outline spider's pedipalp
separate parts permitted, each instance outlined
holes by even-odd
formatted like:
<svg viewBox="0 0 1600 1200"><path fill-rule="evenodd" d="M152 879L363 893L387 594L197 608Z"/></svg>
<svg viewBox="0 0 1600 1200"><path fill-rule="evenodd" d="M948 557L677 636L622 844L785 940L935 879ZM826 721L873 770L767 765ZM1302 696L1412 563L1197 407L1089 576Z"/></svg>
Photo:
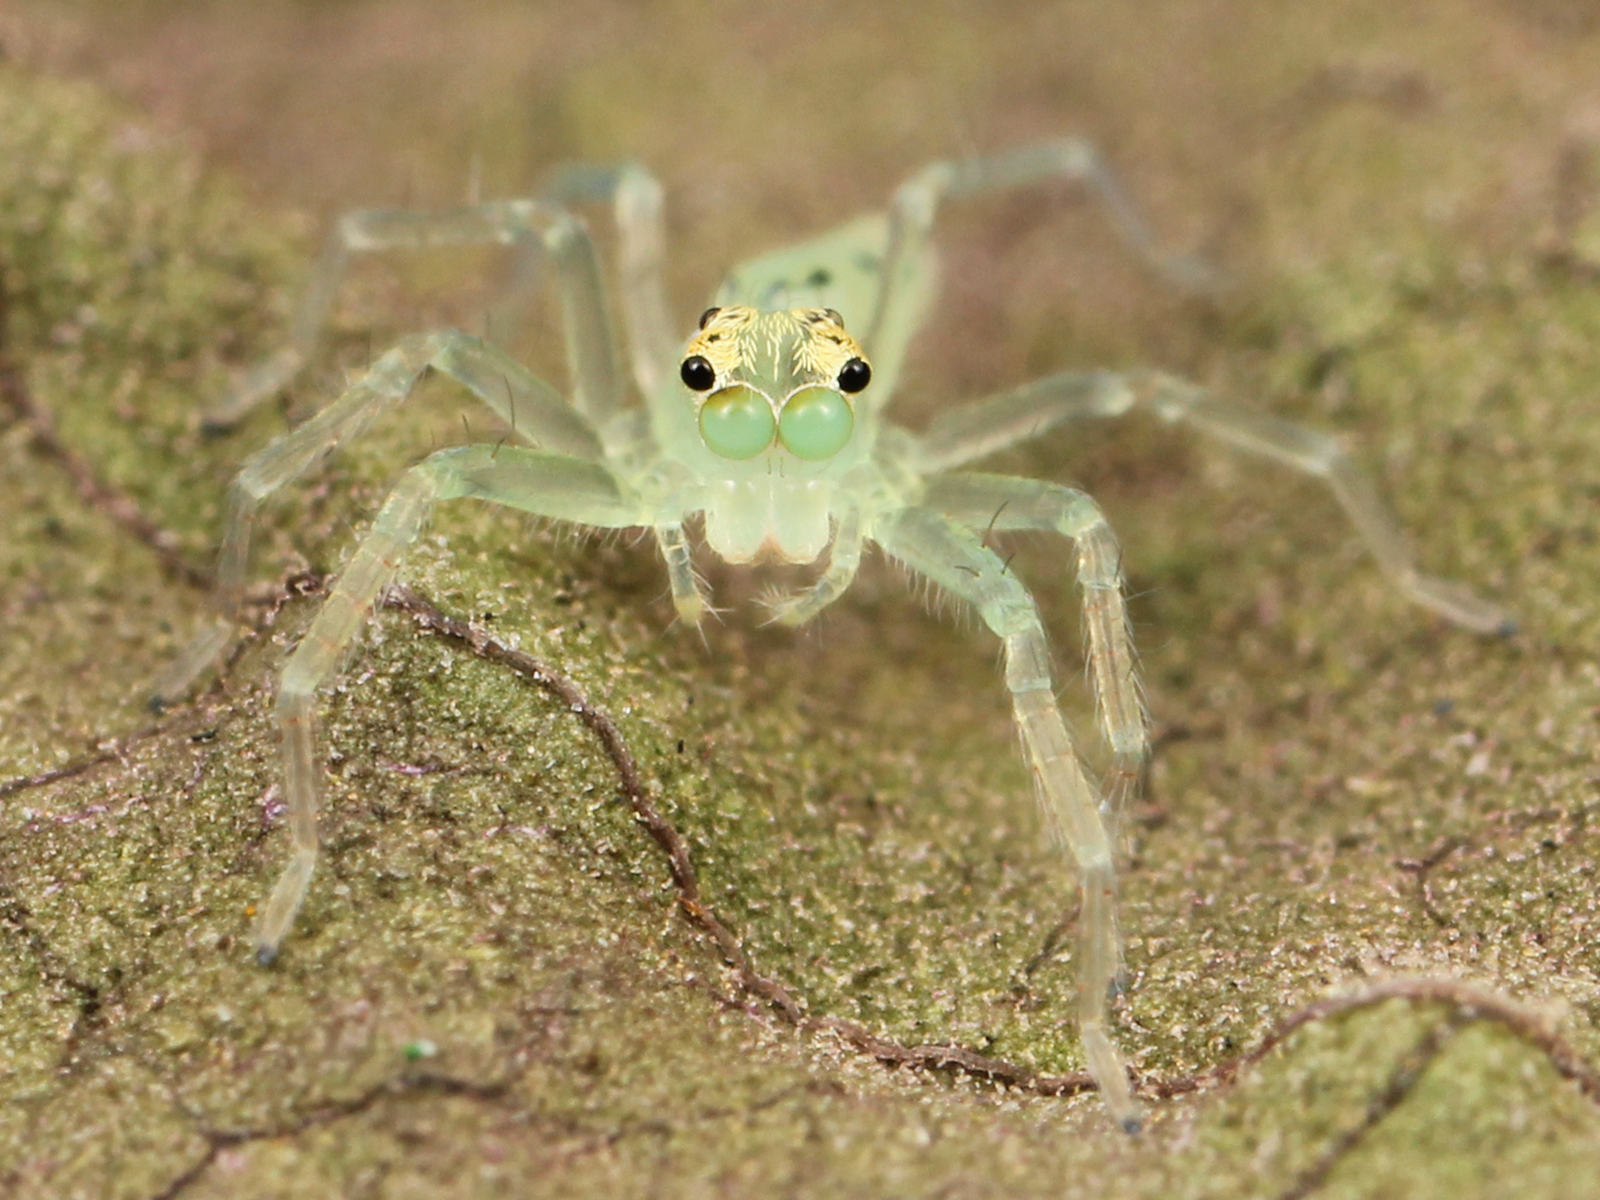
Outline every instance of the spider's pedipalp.
<svg viewBox="0 0 1600 1200"><path fill-rule="evenodd" d="M841 515L835 528L827 566L809 589L796 593L772 592L762 598L762 602L772 615L772 623L796 627L807 622L840 597L853 581L859 569L863 545L863 537L859 510L851 509Z"/></svg>
<svg viewBox="0 0 1600 1200"><path fill-rule="evenodd" d="M688 626L697 627L710 609L704 585L693 566L690 546L682 523L663 523L655 526L655 535L667 566L673 604L680 620Z"/></svg>

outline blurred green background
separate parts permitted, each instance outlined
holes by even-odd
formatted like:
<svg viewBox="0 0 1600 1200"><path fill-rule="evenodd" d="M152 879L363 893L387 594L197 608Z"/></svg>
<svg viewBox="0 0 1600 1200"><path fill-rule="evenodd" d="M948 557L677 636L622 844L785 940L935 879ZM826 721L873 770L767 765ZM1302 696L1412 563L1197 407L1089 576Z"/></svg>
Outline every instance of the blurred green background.
<svg viewBox="0 0 1600 1200"><path fill-rule="evenodd" d="M1157 746L1122 888L1129 975L1115 1030L1150 1093L1233 1060L1308 1001L1398 973L1465 978L1531 1004L1586 1061L1600 1060L1600 907L1594 881L1600 297L1600 11L1559 0L1384 3L598 3L12 4L0 14L0 280L9 300L6 355L73 451L206 565L231 471L400 331L450 322L475 330L504 265L491 254L408 256L356 272L312 376L227 438L203 438L196 414L238 365L275 345L327 221L345 208L527 194L561 161L640 159L667 185L674 310L686 328L730 263L871 208L921 163L1077 132L1097 142L1166 240L1219 262L1236 284L1218 304L1176 297L1128 257L1092 204L1059 186L954 207L942 227L946 291L896 404L910 426L959 401L1063 367L1156 365L1343 436L1398 509L1425 565L1514 608L1523 632L1503 642L1452 630L1391 594L1319 489L1142 420L1063 431L996 465L1093 490L1121 533ZM616 800L612 766L573 717L512 678L386 614L326 706L328 856L277 968L249 961L249 914L280 865L271 680L315 600L279 596L296 570L333 570L397 471L438 443L491 434L489 418L437 384L270 513L253 572L259 632L220 683L155 726L140 703L149 682L203 617L205 600L91 502L15 413L0 432L0 861L0 1191L23 1196L1568 1196L1600 1190L1600 1113L1539 1049L1498 1025L1403 1000L1307 1028L1234 1081L1159 1101L1137 1141L1111 1131L1094 1095L1049 1100L952 1074L894 1071L743 1000L708 941L676 915L662 859ZM406 573L414 587L573 675L619 722L664 808L689 840L710 903L812 1013L846 1017L907 1045L947 1041L1049 1071L1076 1070L1069 878L1040 840L987 636L929 611L880 560L815 628L793 635L758 626L759 578L706 564L730 613L701 640L674 628L654 551L468 509L445 511ZM1074 592L1053 546L1022 543L1017 560L1055 630L1064 703L1086 729ZM502 338L559 383L559 349L543 310Z"/></svg>

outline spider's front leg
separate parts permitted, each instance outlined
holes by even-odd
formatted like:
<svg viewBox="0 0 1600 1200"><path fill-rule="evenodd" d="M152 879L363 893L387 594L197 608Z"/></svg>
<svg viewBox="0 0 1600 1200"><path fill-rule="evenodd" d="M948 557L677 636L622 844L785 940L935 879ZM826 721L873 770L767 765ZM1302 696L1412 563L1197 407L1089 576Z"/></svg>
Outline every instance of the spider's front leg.
<svg viewBox="0 0 1600 1200"><path fill-rule="evenodd" d="M603 528L622 528L643 523L641 502L601 464L517 447L463 446L437 452L409 471L387 498L371 528L339 576L283 671L274 710L282 738L284 794L292 841L291 858L263 910L257 937L257 958L271 963L303 900L316 863L319 844L317 824L321 773L315 753L314 713L317 691L329 681L360 633L381 593L393 579L403 557L422 531L436 502L470 496L548 517Z"/></svg>
<svg viewBox="0 0 1600 1200"><path fill-rule="evenodd" d="M1136 791L1149 749L1148 722L1140 690L1122 588L1119 546L1096 501L1081 491L1044 481L990 474L958 473L932 479L922 502L979 534L1019 530L1053 532L1072 539L1076 547L1078 584L1082 591L1090 675L1101 730L1113 758L1101 811L1116 834L1116 826Z"/></svg>
<svg viewBox="0 0 1600 1200"><path fill-rule="evenodd" d="M1086 1062L1114 1119L1128 1132L1137 1131L1141 1124L1123 1063L1107 1029L1108 996L1118 970L1119 948L1115 919L1115 873L1112 839L1101 816L1099 798L1084 771L1054 697L1047 645L1037 610L1028 592L974 531L927 507L909 507L886 516L871 531L887 553L951 594L971 603L1004 646L1006 683L1012 699L1014 717L1048 829L1073 857L1081 890L1076 961L1079 1026ZM1100 561L1098 549L1083 561Z"/></svg>

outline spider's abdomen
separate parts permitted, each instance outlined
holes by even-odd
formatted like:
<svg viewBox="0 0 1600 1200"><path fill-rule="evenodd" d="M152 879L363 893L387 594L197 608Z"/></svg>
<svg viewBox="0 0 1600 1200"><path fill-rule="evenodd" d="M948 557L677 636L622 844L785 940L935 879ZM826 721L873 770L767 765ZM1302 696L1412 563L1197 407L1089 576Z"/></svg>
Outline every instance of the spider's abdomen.
<svg viewBox="0 0 1600 1200"><path fill-rule="evenodd" d="M705 484L704 536L711 549L731 564L764 561L801 564L813 562L831 541L830 508L832 485L829 480L797 480L765 475L750 478L715 480Z"/></svg>

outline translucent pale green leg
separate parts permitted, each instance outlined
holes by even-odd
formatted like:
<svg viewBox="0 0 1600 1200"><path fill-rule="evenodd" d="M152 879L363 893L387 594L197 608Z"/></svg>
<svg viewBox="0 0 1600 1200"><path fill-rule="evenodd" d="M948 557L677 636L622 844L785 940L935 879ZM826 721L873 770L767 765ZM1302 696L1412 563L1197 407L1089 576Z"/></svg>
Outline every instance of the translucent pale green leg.
<svg viewBox="0 0 1600 1200"><path fill-rule="evenodd" d="M1118 970L1119 952L1115 916L1115 873L1111 839L1102 818L1095 788L1085 774L1054 697L1045 635L1032 598L996 555L984 547L978 535L931 509L915 507L898 511L880 520L870 533L888 553L951 594L972 604L1004 646L1006 681L1024 751L1048 829L1073 857L1082 891L1076 958L1079 1024L1086 1062L1114 1119L1129 1133L1140 1128L1139 1112L1131 1094L1125 1068L1107 1029L1108 995Z"/></svg>
<svg viewBox="0 0 1600 1200"><path fill-rule="evenodd" d="M810 588L795 594L775 594L763 600L777 623L789 626L799 626L810 620L841 596L853 581L859 568L863 544L862 525L859 510L851 508L839 516L830 549L828 565Z"/></svg>
<svg viewBox="0 0 1600 1200"><path fill-rule="evenodd" d="M1051 179L1081 181L1108 212L1121 235L1143 260L1176 286L1194 292L1213 292L1221 283L1213 271L1196 260L1163 252L1154 236L1092 144L1080 139L1069 138L987 158L938 162L924 168L898 187L891 202L886 254L880 271L881 291L863 343L873 361L876 378L890 384L896 378L920 311L917 264L925 257L939 207L946 199L1025 186Z"/></svg>
<svg viewBox="0 0 1600 1200"><path fill-rule="evenodd" d="M435 502L462 497L475 497L557 519L610 529L644 523L641 504L600 464L516 447L466 446L437 452L405 475L386 500L367 535L340 574L283 671L275 704L282 739L284 794L292 842L291 858L263 910L257 938L258 960L271 962L302 901L316 863L319 843L317 824L321 774L316 757L314 719L316 696L354 644L382 592L393 579L403 556L424 528Z"/></svg>
<svg viewBox="0 0 1600 1200"><path fill-rule="evenodd" d="M1125 377L1105 371L1075 371L1052 375L954 410L937 418L915 442L914 467L921 474L931 474L957 467L1041 435L1057 425L1076 418L1119 416L1134 406L1137 398Z"/></svg>
<svg viewBox="0 0 1600 1200"><path fill-rule="evenodd" d="M261 505L279 489L310 469L334 448L359 434L371 421L409 395L423 371L431 367L462 382L516 431L519 437L542 448L587 459L598 459L602 452L598 438L588 423L550 388L504 352L460 332L447 331L404 338L322 411L247 460L232 486L216 582L216 622L181 654L153 688L157 706L179 696L223 653L237 630L252 531Z"/></svg>
<svg viewBox="0 0 1600 1200"><path fill-rule="evenodd" d="M1275 460L1324 481L1368 547L1385 576L1409 599L1457 624L1479 632L1507 635L1515 631L1516 622L1505 610L1481 598L1459 583L1422 574L1416 567L1407 540L1368 479L1333 437L1266 414L1258 413L1218 399L1205 389L1175 377L1153 374L1135 381L1142 400L1166 421L1185 423L1228 444Z"/></svg>
<svg viewBox="0 0 1600 1200"><path fill-rule="evenodd" d="M657 524L654 531L666 563L674 606L681 621L692 627L697 627L709 608L704 588L693 567L691 549L682 523Z"/></svg>
<svg viewBox="0 0 1600 1200"><path fill-rule="evenodd" d="M664 382L674 379L681 338L669 315L664 280L665 244L662 187L652 174L634 163L610 166L573 164L555 173L548 194L560 202L594 201L611 204L618 232L620 265L620 298L628 333L634 377L642 395L653 399Z"/></svg>
<svg viewBox="0 0 1600 1200"><path fill-rule="evenodd" d="M290 382L310 359L352 254L396 249L503 243L520 247L526 257L545 253L554 266L565 331L574 406L599 428L621 407L624 397L593 245L583 224L557 206L532 200L508 200L437 212L366 210L344 214L336 224L297 311L286 346L245 372L237 387L204 418L209 428L226 428ZM529 262L522 263L513 290L526 292L537 275Z"/></svg>
<svg viewBox="0 0 1600 1200"><path fill-rule="evenodd" d="M549 184L548 195L561 203L597 202L610 204L618 235L620 297L634 382L646 400L653 403L664 385L675 390L676 368L682 340L670 317L665 288L664 196L660 183L644 167L629 163L607 166L578 163L558 169ZM697 627L710 608L704 587L694 570L689 543L681 522L659 523L654 530L666 564L675 609L683 623Z"/></svg>
<svg viewBox="0 0 1600 1200"><path fill-rule="evenodd" d="M1142 700L1124 603L1118 542L1097 504L1083 492L1047 482L999 475L955 473L932 480L923 503L984 536L990 531L1039 530L1056 532L1075 541L1077 582L1082 589L1090 675L1101 731L1112 753L1111 774L1102 810L1114 827L1136 790L1149 747L1147 719Z"/></svg>
<svg viewBox="0 0 1600 1200"><path fill-rule="evenodd" d="M1065 421L1088 416L1116 416L1142 403L1168 422L1183 423L1230 445L1269 458L1324 481L1391 583L1409 599L1459 625L1478 632L1506 634L1515 631L1515 620L1503 609L1479 597L1460 584L1425 575L1417 569L1405 537L1370 482L1333 437L1220 399L1202 387L1157 372L1123 376L1104 372L1076 372L1053 376L974 404L938 419L919 442L917 469L930 472L955 467L1032 438Z"/></svg>

